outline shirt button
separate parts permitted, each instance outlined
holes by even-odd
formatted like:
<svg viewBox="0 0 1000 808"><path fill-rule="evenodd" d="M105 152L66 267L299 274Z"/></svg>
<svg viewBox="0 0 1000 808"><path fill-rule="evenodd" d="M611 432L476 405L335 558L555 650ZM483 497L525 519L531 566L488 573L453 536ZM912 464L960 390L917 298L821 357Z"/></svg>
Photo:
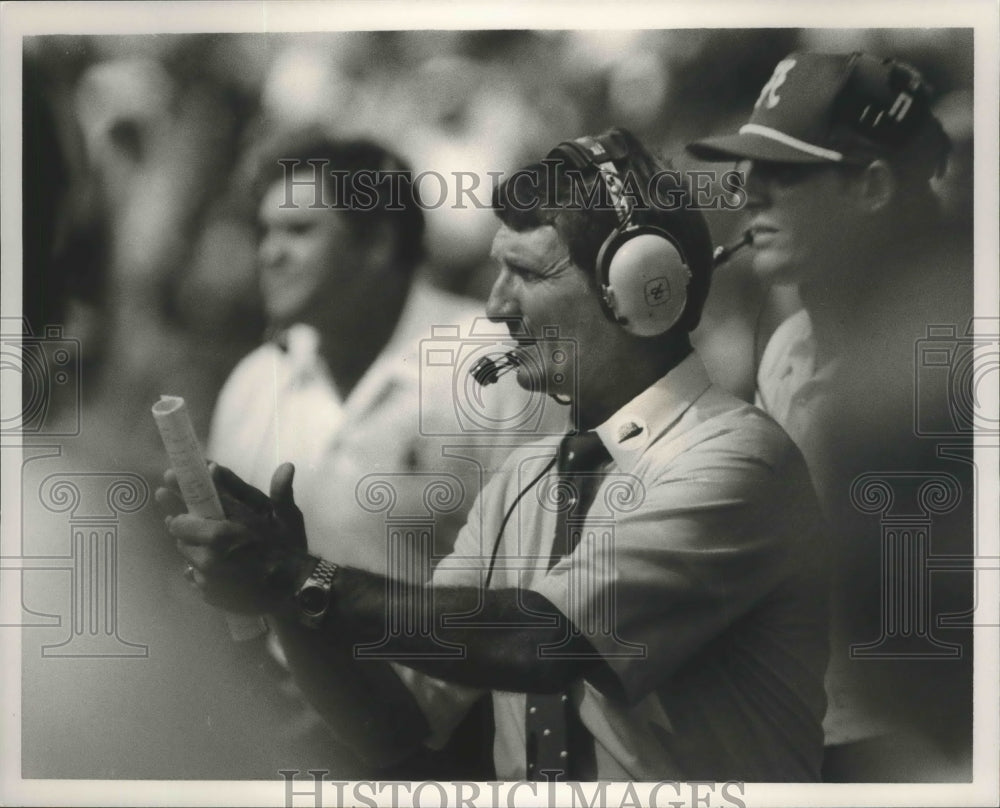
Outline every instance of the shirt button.
<svg viewBox="0 0 1000 808"><path fill-rule="evenodd" d="M568 754L566 750L562 750L559 754L560 758L564 759L568 757Z"/></svg>
<svg viewBox="0 0 1000 808"><path fill-rule="evenodd" d="M529 709L529 714L533 714L537 713L537 707L533 706L532 705Z"/></svg>
<svg viewBox="0 0 1000 808"><path fill-rule="evenodd" d="M567 455L567 459L571 461L575 459L575 451L570 450Z"/></svg>
<svg viewBox="0 0 1000 808"><path fill-rule="evenodd" d="M560 696L562 702L566 702L568 700L568 696L565 694L561 694L561 698Z"/></svg>
<svg viewBox="0 0 1000 808"><path fill-rule="evenodd" d="M546 728L546 729L543 730L543 735L546 736L550 736L551 734L551 730Z"/></svg>

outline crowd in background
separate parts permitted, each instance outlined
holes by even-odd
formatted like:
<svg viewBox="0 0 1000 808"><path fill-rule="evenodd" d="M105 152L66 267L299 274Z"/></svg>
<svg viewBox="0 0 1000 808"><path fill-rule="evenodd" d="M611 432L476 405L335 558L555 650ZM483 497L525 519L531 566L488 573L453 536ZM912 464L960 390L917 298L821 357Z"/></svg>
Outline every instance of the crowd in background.
<svg viewBox="0 0 1000 808"><path fill-rule="evenodd" d="M972 33L967 30L695 30L659 31L445 31L318 34L40 37L25 39L25 132L32 109L51 114L58 150L45 140L25 141L24 187L43 191L37 203L25 198L27 224L49 221L48 241L25 253L25 314L36 335L53 323L82 344L82 429L64 445L66 462L83 467L138 472L153 481L166 463L149 409L161 393L184 395L202 439L221 384L237 360L260 342L265 326L257 293L254 207L246 156L254 144L275 131L319 124L334 135L374 137L407 159L415 171L474 172L488 190L491 172L508 172L562 140L617 125L627 127L680 168L697 167L682 145L712 132L733 131L743 122L777 61L791 50L863 51L895 56L917 66L936 89L936 111L954 145L949 170L936 185L955 245L968 252L972 225ZM178 565L151 518L145 547L124 548L135 588L158 589L177 620L154 620L152 599L123 590L123 623L137 627L156 655L137 663L110 688L91 661L91 676L39 666L26 695L65 703L67 732L47 748L45 721L26 716L26 776L236 777L252 769L245 750L219 751L213 739L239 737L241 694L200 688L232 662L221 650L210 650L177 680L175 656L211 642L211 630L197 625L200 605L173 591L163 572ZM752 398L757 347L795 300L765 295L738 256L716 278L695 342L717 382L743 397ZM486 256L496 223L491 210L445 204L429 209L426 278L445 289L485 300L494 272ZM117 704L125 691L135 699L89 747L78 743L87 712ZM195 734L171 711L202 699L222 723ZM129 731L146 714L173 716L145 743L129 743ZM734 215L707 212L716 243L729 243L739 223Z"/></svg>
<svg viewBox="0 0 1000 808"><path fill-rule="evenodd" d="M85 342L87 426L110 449L109 460L155 462L156 437L148 422L148 402L167 390L187 397L203 435L218 386L235 360L258 341L263 327L256 297L253 203L240 158L264 133L315 123L338 135L372 135L411 162L415 172L475 172L489 190L489 172L508 172L565 138L622 124L681 167L691 167L682 144L710 132L736 129L779 57L796 48L887 53L913 62L938 90L938 110L956 147L942 195L958 229L971 222L971 33L956 31L828 31L779 29L603 32L521 31L87 37L42 37L26 41L26 66L45 81L70 158L69 239L77 239L59 268L71 302L64 319L51 307L34 315L68 324ZM491 210L453 207L455 184L449 181L449 201L428 211L428 276L444 288L484 299L494 273L486 258L495 225ZM726 386L746 396L752 389L752 352L733 349L752 340L758 293L737 261L717 278L699 344ZM736 218L716 215L710 221L720 244L730 238ZM432 180L422 187L435 197L439 191Z"/></svg>

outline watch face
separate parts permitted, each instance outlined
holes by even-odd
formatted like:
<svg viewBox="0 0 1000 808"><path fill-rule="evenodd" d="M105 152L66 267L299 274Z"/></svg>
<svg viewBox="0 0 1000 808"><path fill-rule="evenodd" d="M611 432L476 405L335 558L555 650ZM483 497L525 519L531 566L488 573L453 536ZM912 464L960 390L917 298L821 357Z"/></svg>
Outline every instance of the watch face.
<svg viewBox="0 0 1000 808"><path fill-rule="evenodd" d="M318 587L309 587L302 590L299 594L298 600L301 610L309 614L314 615L322 613L326 605L327 593L322 589Z"/></svg>

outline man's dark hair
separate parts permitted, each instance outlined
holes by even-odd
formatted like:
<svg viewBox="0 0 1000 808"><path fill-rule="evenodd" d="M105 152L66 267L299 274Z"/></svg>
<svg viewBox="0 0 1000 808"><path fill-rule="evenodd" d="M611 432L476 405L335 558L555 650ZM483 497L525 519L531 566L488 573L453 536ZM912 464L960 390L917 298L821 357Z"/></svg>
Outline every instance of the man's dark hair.
<svg viewBox="0 0 1000 808"><path fill-rule="evenodd" d="M575 180L568 162L557 164L547 159L529 165L512 174L496 187L493 194L493 209L502 223L516 231L525 231L548 225L553 226L567 246L571 260L585 273L596 290L596 261L601 245L619 225L618 215L608 203L595 167L585 171ZM635 190L646 198L636 199L637 194L629 194L636 203L632 220L636 224L653 225L668 232L682 248L692 275L687 292L687 304L679 322L671 331L690 331L697 327L710 288L712 267L712 244L706 221L700 211L694 209L689 186L681 172L669 170L654 157L632 133L622 128L614 128L599 136L603 140L614 139L626 148L627 156L615 163L626 191ZM655 177L656 191L649 193Z"/></svg>
<svg viewBox="0 0 1000 808"><path fill-rule="evenodd" d="M325 194L322 201L348 222L357 238L366 238L369 230L385 223L391 228L394 240L393 261L398 270L411 274L425 257L424 246L425 218L414 188L411 168L404 160L386 148L369 139L335 139L321 130L311 128L275 135L257 149L253 163L255 196L259 200L276 181L282 181L295 170L312 175L316 163L325 177ZM345 193L338 200L337 191L364 187L355 197ZM364 182L358 182L358 174L369 174ZM339 172L336 180L331 172Z"/></svg>

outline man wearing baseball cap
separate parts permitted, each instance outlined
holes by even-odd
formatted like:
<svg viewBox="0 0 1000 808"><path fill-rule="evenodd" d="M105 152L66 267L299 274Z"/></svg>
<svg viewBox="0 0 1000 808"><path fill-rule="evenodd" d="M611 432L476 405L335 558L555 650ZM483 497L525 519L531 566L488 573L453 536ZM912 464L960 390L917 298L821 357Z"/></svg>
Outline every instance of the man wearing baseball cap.
<svg viewBox="0 0 1000 808"><path fill-rule="evenodd" d="M945 238L931 179L944 171L950 143L932 110L929 86L915 69L899 61L858 53L844 55L796 52L781 60L760 92L749 120L736 134L709 138L687 146L701 160L735 162L745 175L747 228L754 272L767 285L791 287L802 307L778 326L762 354L757 371L756 403L776 419L802 449L836 537L835 614L828 692L826 780L962 779L971 744L971 709L966 702L971 680L971 632L932 629L904 656L878 643L887 634L886 587L933 579L934 617L968 605L967 576L925 576L923 570L883 576L883 539L878 518L863 512L851 487L863 474L892 468L923 476L944 471L960 477L967 472L934 456L934 443L915 434L914 396L927 394L913 357L930 324L956 323L962 334L971 312L971 237L957 244ZM933 522L935 553L971 551L971 495L959 507ZM921 403L947 409L951 392Z"/></svg>
<svg viewBox="0 0 1000 808"><path fill-rule="evenodd" d="M756 101L750 120L734 135L711 138L688 145L688 151L702 160L739 162L746 171L754 269L764 280L794 283L808 296L808 287L822 286L825 297L835 278L845 278L845 259L861 265L902 234L913 237L912 225L934 219L937 203L930 186L931 177L943 173L950 145L947 137L931 111L929 90L919 73L905 64L862 54L834 55L796 52L780 61Z"/></svg>
<svg viewBox="0 0 1000 808"><path fill-rule="evenodd" d="M904 63L859 53L843 55L804 52L791 54L779 62L759 96L750 119L735 135L707 139L687 146L690 153L707 160L739 158L786 163L864 165L923 143L928 174L942 168L948 143L930 108L929 89L919 73Z"/></svg>

